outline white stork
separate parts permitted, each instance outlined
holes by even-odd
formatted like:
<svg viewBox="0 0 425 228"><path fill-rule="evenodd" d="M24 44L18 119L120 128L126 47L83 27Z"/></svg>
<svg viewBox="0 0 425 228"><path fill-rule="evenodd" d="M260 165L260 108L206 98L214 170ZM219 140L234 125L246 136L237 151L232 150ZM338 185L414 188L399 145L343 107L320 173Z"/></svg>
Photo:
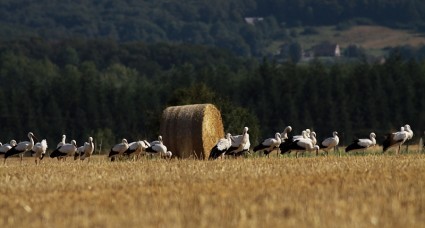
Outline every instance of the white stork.
<svg viewBox="0 0 425 228"><path fill-rule="evenodd" d="M281 134L281 141L283 142L288 139L288 133L292 131L292 127L291 126L287 126Z"/></svg>
<svg viewBox="0 0 425 228"><path fill-rule="evenodd" d="M121 143L117 144L111 148L110 152L108 156L111 160L111 161L115 161L115 157L118 156L122 155L128 148L129 146L127 140L124 138Z"/></svg>
<svg viewBox="0 0 425 228"><path fill-rule="evenodd" d="M310 151L316 151L316 155L318 155L319 147L318 145L313 145L313 141L309 138L299 138L301 137L295 138L294 137L289 140L286 141L280 145L281 154L292 151L296 151L296 156L298 159L298 154L301 150L301 152Z"/></svg>
<svg viewBox="0 0 425 228"><path fill-rule="evenodd" d="M7 158L10 156L17 154L19 154L19 155L21 159L21 164L23 159L23 154L28 151L32 150L32 149L34 145L34 139L38 140L31 131L28 134L29 141L24 141L19 143L15 146L5 153L4 158L4 163L5 163Z"/></svg>
<svg viewBox="0 0 425 228"><path fill-rule="evenodd" d="M17 145L16 141L15 140L11 140L10 143L2 144L0 141L0 154L4 154L3 155L13 147Z"/></svg>
<svg viewBox="0 0 425 228"><path fill-rule="evenodd" d="M371 134L370 132L370 138L360 139L355 139L351 144L346 147L345 151L347 152L359 150L363 150L367 149L376 145L376 134L372 132Z"/></svg>
<svg viewBox="0 0 425 228"><path fill-rule="evenodd" d="M327 156L328 154L328 149L329 151L332 147L335 150L339 143L339 140L338 133L339 132L335 131L331 134L334 136L324 139L319 145L320 149L324 150L326 153Z"/></svg>
<svg viewBox="0 0 425 228"><path fill-rule="evenodd" d="M87 143L86 141L83 146L78 147L74 155L74 160L76 160L80 157L83 156L84 152L84 149Z"/></svg>
<svg viewBox="0 0 425 228"><path fill-rule="evenodd" d="M158 140L153 141L149 143L149 146L152 146L156 144L163 143L162 137L160 134L158 137Z"/></svg>
<svg viewBox="0 0 425 228"><path fill-rule="evenodd" d="M306 131L306 136L309 138L311 138L311 130L309 129L304 130Z"/></svg>
<svg viewBox="0 0 425 228"><path fill-rule="evenodd" d="M232 145L231 146L227 151L225 154L225 155L229 155L240 156L249 151L250 147L250 141L248 131L249 130L248 127L244 127L242 135L231 136Z"/></svg>
<svg viewBox="0 0 425 228"><path fill-rule="evenodd" d="M48 147L46 139L44 139L40 142L37 142L33 147L31 152L34 153L35 153L35 161L36 165L39 164L44 157L46 153L46 151Z"/></svg>
<svg viewBox="0 0 425 228"><path fill-rule="evenodd" d="M404 127L406 132L407 130L408 134L408 140L412 139L414 135L413 131L411 129L410 125L406 124Z"/></svg>
<svg viewBox="0 0 425 228"><path fill-rule="evenodd" d="M407 124L403 127L406 129L404 130L408 132L408 137L406 141L406 152L408 152L409 141L413 138L414 134L409 124Z"/></svg>
<svg viewBox="0 0 425 228"><path fill-rule="evenodd" d="M145 141L138 140L140 141L137 141L130 143L128 149L124 152L126 155L130 155L134 154L134 159L138 158L141 153L147 148L149 147L148 144L145 143Z"/></svg>
<svg viewBox="0 0 425 228"><path fill-rule="evenodd" d="M305 138L309 138L307 131L308 129L307 130L303 130L301 133L301 135L296 135L292 137L292 140L304 138L305 140Z"/></svg>
<svg viewBox="0 0 425 228"><path fill-rule="evenodd" d="M66 159L66 157L71 156L71 157L74 156L77 150L77 145L75 140L71 140L71 142L72 143L68 144L67 143L54 150L50 155L51 158L53 158L57 157L58 159L62 158Z"/></svg>
<svg viewBox="0 0 425 228"><path fill-rule="evenodd" d="M58 148L66 144L66 135L62 135L62 139L61 142L58 143L56 148Z"/></svg>
<svg viewBox="0 0 425 228"><path fill-rule="evenodd" d="M313 130L310 134L310 138L312 141L313 145L316 145L317 143L316 134Z"/></svg>
<svg viewBox="0 0 425 228"><path fill-rule="evenodd" d="M143 141L145 144L146 145L148 146L146 147L150 147L151 145L147 140L143 140Z"/></svg>
<svg viewBox="0 0 425 228"><path fill-rule="evenodd" d="M400 130L400 131L388 134L387 134L385 139L383 142L383 152L387 151L389 148L393 147L398 146L396 153L397 154L399 153L402 145L404 143L408 140L409 136L409 132L407 131L406 131L405 127L401 127Z"/></svg>
<svg viewBox="0 0 425 228"><path fill-rule="evenodd" d="M85 158L88 158L88 162L90 162L90 158L94 151L94 146L93 139L94 138L90 137L88 138L88 142L85 142L84 145L77 148L77 151L74 156L74 160L76 160L79 156L81 161L85 160Z"/></svg>
<svg viewBox="0 0 425 228"><path fill-rule="evenodd" d="M166 151L168 152L164 152L166 153L162 156L165 158L171 159L172 157L172 152L170 151Z"/></svg>
<svg viewBox="0 0 425 228"><path fill-rule="evenodd" d="M266 139L258 145L254 147L253 151L256 152L262 150L264 151L264 154L268 156L273 150L278 149L282 141L280 133L276 133L274 138L270 138Z"/></svg>
<svg viewBox="0 0 425 228"><path fill-rule="evenodd" d="M286 139L287 140L282 140L282 141L279 147L281 152L281 154L283 154L291 150L288 148L291 147L291 143L292 145L294 141L300 139L307 139L306 133L307 134L305 130L304 129L301 133L301 135L295 135L290 138Z"/></svg>
<svg viewBox="0 0 425 228"><path fill-rule="evenodd" d="M80 160L85 160L83 159L88 158L88 162L90 162L90 158L94 151L95 147L93 140L93 138L91 137L89 137L88 140L89 141L85 143L84 152L82 157L80 157Z"/></svg>
<svg viewBox="0 0 425 228"><path fill-rule="evenodd" d="M162 157L167 155L167 147L163 144L162 139L162 138L160 135L158 142L154 141L155 142L151 142L149 147L145 149L145 152L151 154L158 154Z"/></svg>
<svg viewBox="0 0 425 228"><path fill-rule="evenodd" d="M223 154L231 147L232 143L231 138L231 134L229 133L227 133L225 137L220 139L219 140L215 146L211 149L209 157L209 160L217 159L219 157Z"/></svg>

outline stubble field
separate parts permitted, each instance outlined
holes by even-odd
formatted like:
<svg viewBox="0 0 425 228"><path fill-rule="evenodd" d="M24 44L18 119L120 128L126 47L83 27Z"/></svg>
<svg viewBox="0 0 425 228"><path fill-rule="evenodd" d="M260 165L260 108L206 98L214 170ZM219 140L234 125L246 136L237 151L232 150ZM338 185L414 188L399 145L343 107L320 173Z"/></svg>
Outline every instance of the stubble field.
<svg viewBox="0 0 425 228"><path fill-rule="evenodd" d="M103 156L95 157L89 164L69 160L61 163L48 157L41 165L36 166L32 158L25 159L21 166L17 158L8 159L6 166L0 165L0 227L274 227L425 227L425 155L414 153L405 155L327 156L292 158L294 157L231 159L213 161L141 159L137 161L109 162Z"/></svg>

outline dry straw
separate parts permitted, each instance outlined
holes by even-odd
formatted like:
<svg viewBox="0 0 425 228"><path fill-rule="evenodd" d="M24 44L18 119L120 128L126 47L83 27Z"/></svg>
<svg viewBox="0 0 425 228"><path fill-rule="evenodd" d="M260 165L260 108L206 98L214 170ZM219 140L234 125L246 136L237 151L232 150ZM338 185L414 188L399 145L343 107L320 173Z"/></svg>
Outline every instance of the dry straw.
<svg viewBox="0 0 425 228"><path fill-rule="evenodd" d="M187 158L192 157L202 159L208 158L210 151L217 141L224 136L224 130L220 112L213 104L193 104L195 105L174 106L166 108L163 113L160 128L160 132L163 138L164 143L173 154L180 158Z"/></svg>

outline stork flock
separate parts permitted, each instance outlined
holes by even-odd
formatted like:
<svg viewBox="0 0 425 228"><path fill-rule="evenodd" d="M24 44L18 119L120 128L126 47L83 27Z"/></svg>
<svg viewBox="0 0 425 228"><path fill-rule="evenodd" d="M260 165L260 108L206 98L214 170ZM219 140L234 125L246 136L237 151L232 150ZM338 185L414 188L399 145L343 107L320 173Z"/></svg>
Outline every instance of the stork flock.
<svg viewBox="0 0 425 228"><path fill-rule="evenodd" d="M281 154L289 153L294 150L298 158L298 153L311 152L315 152L317 156L322 149L326 154L332 149L337 150L339 143L338 131L333 131L331 136L318 142L316 138L316 133L307 129L303 130L300 135L287 136L292 130L292 126L287 126L282 133L276 132L274 137L265 139L259 144L252 148L253 152L257 152L261 151L267 156L274 151ZM172 154L163 143L162 137L160 135L157 140L150 142L143 140L136 141L129 143L125 138L119 143L113 146L110 150L107 158L114 162L117 158L125 156L133 156L133 159L137 159L141 154L150 155L157 155L162 158L171 158ZM248 127L244 127L241 135L226 134L225 138L219 139L210 152L209 160L213 160L225 156L231 156L238 157L250 152L251 146L248 130ZM4 145L0 143L0 154L4 154L4 165L7 158L14 155L19 155L22 163L24 153L30 152L35 159L35 163L39 164L44 157L48 147L46 138L39 142L33 133L29 131L28 136L29 141L22 141L18 143L15 139ZM87 158L88 162L95 148L92 136L88 137L88 141L78 148L75 139L66 144L66 135L62 135L62 141L59 142L54 150L50 153L50 157L65 161L67 157L72 157L76 160L79 159L83 161ZM413 138L413 132L408 124L400 127L400 131L387 134L382 144L384 152L393 147L396 147L396 154L400 154L401 146ZM376 134L371 131L369 138L355 139L345 148L345 152L365 150L376 145Z"/></svg>
<svg viewBox="0 0 425 228"><path fill-rule="evenodd" d="M162 137L159 135L158 140L150 142L150 143L145 140L141 140L129 143L128 143L126 139L122 139L122 142L113 146L108 155L108 159L113 161L118 157L134 155L134 159L143 153L150 155L158 155L163 158L172 158L172 151L167 151L167 147L163 144ZM8 157L15 155L19 155L21 164L25 153L30 152L32 157L35 157L35 163L38 165L45 156L48 147L46 139L43 139L40 143L32 132L28 132L28 141L22 141L18 143L14 140L12 140L8 143L3 145L0 141L0 154L4 154L4 165ZM88 162L90 162L90 158L93 153L95 148L93 138L89 137L87 142L78 148L75 140L71 140L71 143L66 143L66 135L62 135L62 140L58 143L56 147L50 154L50 158L56 158L59 160L66 160L67 157L72 157L76 160L79 159L83 161L87 158Z"/></svg>
<svg viewBox="0 0 425 228"><path fill-rule="evenodd" d="M292 130L292 126L287 126L282 133L276 132L274 137L265 139L259 144L253 147L253 152L257 152L261 151L267 156L274 151L281 154L289 153L295 150L297 158L299 152L315 152L317 156L322 149L328 156L328 152L332 149L337 150L339 143L338 131L333 131L331 136L324 139L318 142L316 138L316 133L308 129L303 130L300 135L296 135L289 137L288 135ZM220 139L210 152L209 160L213 160L228 155L240 156L245 152L249 151L249 140L248 127L245 127L242 135L233 136L229 133L227 133L225 138ZM398 147L395 154L399 154L402 145L413 137L413 132L408 124L406 124L397 132L387 134L385 139L383 142L383 153L392 147ZM345 152L365 150L376 145L376 134L371 131L369 138L355 139L345 148ZM338 150L340 157L342 153Z"/></svg>
<svg viewBox="0 0 425 228"><path fill-rule="evenodd" d="M129 156L134 154L133 159L137 159L142 153L149 155L158 155L164 158L172 158L172 151L167 151L167 147L163 143L162 136L158 136L158 140L153 141L149 143L145 140L141 140L130 143L128 143L126 139L122 139L122 142L112 147L108 156L112 160L110 161L115 161L116 158L125 155Z"/></svg>

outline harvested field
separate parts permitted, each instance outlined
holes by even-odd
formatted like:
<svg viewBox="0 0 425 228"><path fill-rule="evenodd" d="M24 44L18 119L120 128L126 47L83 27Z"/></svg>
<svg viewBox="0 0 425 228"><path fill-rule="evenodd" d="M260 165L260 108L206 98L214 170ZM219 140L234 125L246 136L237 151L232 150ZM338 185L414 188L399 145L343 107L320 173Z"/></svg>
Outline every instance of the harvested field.
<svg viewBox="0 0 425 228"><path fill-rule="evenodd" d="M385 48L409 45L413 47L420 47L425 45L425 39L424 34L414 32L406 30L388 28L381 26L371 26L366 25L362 26L354 26L349 29L342 31L336 30L334 26L326 26L314 27L318 34L303 35L299 35L296 40L301 44L304 49L309 49L316 45L326 41L339 44L342 49L347 48L349 45L354 44L358 45L365 49L369 54L378 55L378 56L383 54ZM275 41L269 46L269 51L273 52L285 42L280 41ZM302 32L304 28L297 29L298 33Z"/></svg>
<svg viewBox="0 0 425 228"><path fill-rule="evenodd" d="M361 46L368 49L373 48L377 48L379 49L387 47L392 47L406 45L410 45L416 47L421 46L425 44L425 38L422 34L414 33L404 30L400 30L394 29L378 26L355 26L347 31L342 33L340 37L334 38L344 45L353 44L361 44Z"/></svg>
<svg viewBox="0 0 425 228"><path fill-rule="evenodd" d="M19 159L15 158L8 160L7 166L0 165L0 227L268 227L421 227L425 226L425 155L414 153L404 155L328 156L293 158L294 157L233 159L211 161L142 159L135 162L108 162L105 157L94 156L91 163L68 161L61 163L56 160L47 158L42 165L36 166L33 159L25 159L23 165L19 165Z"/></svg>

